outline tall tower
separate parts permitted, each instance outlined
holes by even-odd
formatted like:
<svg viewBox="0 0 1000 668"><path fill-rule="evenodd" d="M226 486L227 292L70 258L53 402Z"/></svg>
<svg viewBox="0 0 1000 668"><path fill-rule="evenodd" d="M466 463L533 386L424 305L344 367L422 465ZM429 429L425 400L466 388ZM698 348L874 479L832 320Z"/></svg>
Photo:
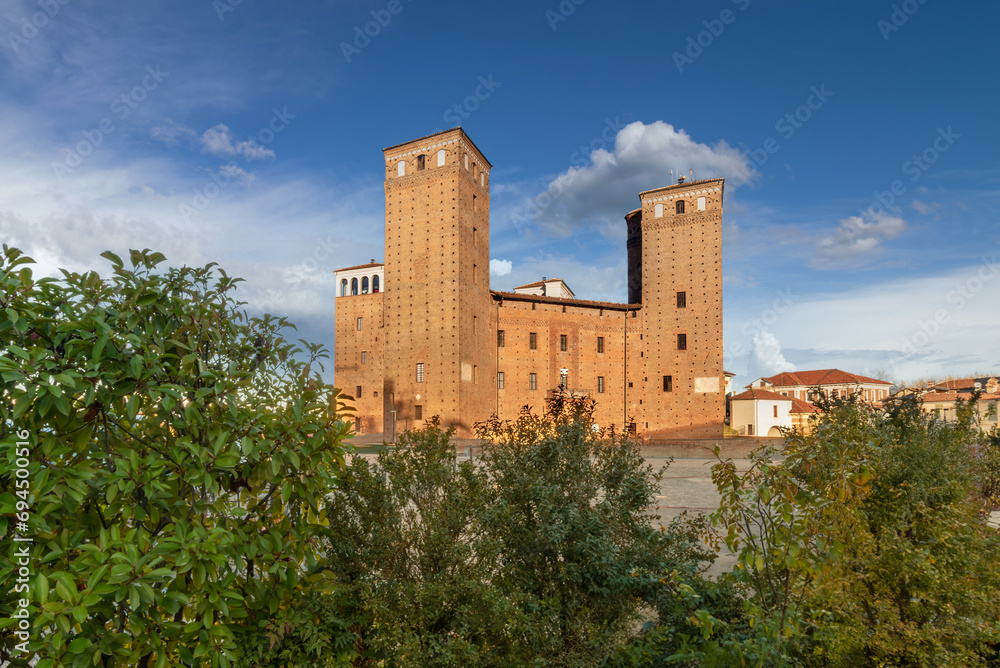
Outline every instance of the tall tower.
<svg viewBox="0 0 1000 668"><path fill-rule="evenodd" d="M626 215L627 229L627 245L628 285L628 304L634 304L641 303L642 299L642 209L637 209Z"/></svg>
<svg viewBox="0 0 1000 668"><path fill-rule="evenodd" d="M641 298L643 317L643 421L648 422L647 433L669 436L713 438L723 436L724 404L723 398L722 281L721 233L724 185L722 178L682 183L641 193L641 243L642 265Z"/></svg>
<svg viewBox="0 0 1000 668"><path fill-rule="evenodd" d="M384 434L422 426L427 419L437 414L445 424L457 424L461 436L469 436L474 423L487 418L496 408L496 346L489 281L489 182L491 165L462 129L454 129L385 149L386 243L384 310L385 330Z"/></svg>

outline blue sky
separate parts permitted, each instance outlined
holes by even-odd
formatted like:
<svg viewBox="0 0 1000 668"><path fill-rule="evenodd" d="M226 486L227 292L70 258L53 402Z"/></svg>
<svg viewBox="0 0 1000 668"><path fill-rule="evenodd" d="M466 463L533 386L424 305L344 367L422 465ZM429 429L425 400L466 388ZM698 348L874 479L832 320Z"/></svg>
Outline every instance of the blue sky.
<svg viewBox="0 0 1000 668"><path fill-rule="evenodd" d="M722 0L696 3L611 3L598 0L486 3L397 0L266 3L262 0L159 0L125 4L94 0L7 0L0 9L0 240L27 250L47 274L58 268L108 270L100 251L151 247L177 264L215 261L248 280L242 291L251 308L287 314L306 337L333 346L333 269L383 257L382 148L461 123L492 163L492 286L502 290L546 276L560 276L584 299L626 300L624 214L638 205L638 191L668 184L671 169L728 178L724 230L725 365L741 383L782 370L832 367L902 380L1000 369L1000 223L1000 133L996 126L999 5L987 2Z"/></svg>

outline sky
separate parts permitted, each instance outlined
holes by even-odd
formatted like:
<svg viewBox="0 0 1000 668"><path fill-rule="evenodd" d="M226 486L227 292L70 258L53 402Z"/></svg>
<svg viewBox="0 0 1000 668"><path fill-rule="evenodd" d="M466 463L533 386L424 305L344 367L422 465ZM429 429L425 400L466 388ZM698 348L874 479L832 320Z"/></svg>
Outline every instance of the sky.
<svg viewBox="0 0 1000 668"><path fill-rule="evenodd" d="M485 3L415 0L266 2L262 0L153 0L126 4L104 0L4 0L0 9L0 240L33 256L40 274L110 268L100 252L147 248L165 253L171 265L216 263L246 280L239 292L251 311L286 315L304 338L334 347L334 269L384 258L384 148L461 124L491 163L491 286L501 291L548 276L562 277L580 299L626 301L625 213L639 206L638 192L671 184L671 172L726 178L723 243L725 365L739 386L780 371L833 368L900 381L1000 371L1000 130L997 126L1000 5L994 2L723 0L683 3L552 0Z"/></svg>

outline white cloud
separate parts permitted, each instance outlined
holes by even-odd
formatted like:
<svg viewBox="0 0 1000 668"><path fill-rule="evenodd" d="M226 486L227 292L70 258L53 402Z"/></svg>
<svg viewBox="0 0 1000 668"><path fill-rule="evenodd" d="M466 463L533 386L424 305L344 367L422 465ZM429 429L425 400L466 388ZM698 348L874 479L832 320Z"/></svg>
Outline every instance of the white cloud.
<svg viewBox="0 0 1000 668"><path fill-rule="evenodd" d="M239 155L248 160L263 159L267 158L274 159L276 155L273 151L262 146L252 139L244 141L238 141L228 127L222 123L205 131L199 139L203 152L221 156L234 156Z"/></svg>
<svg viewBox="0 0 1000 668"><path fill-rule="evenodd" d="M168 118L165 122L150 129L150 137L156 141L171 144L178 144L181 138L193 138L197 133L193 130Z"/></svg>
<svg viewBox="0 0 1000 668"><path fill-rule="evenodd" d="M256 180L256 175L248 172L236 165L230 164L220 166L219 170L220 174L227 176L244 186Z"/></svg>
<svg viewBox="0 0 1000 668"><path fill-rule="evenodd" d="M511 273L513 266L511 261L506 260L490 259L490 270L491 274L500 277L505 276Z"/></svg>
<svg viewBox="0 0 1000 668"><path fill-rule="evenodd" d="M856 263L882 251L881 241L895 238L906 229L906 223L902 218L869 210L866 216L871 222L860 216L853 216L840 221L840 226L833 234L823 238L818 242L815 256L811 264L816 268L827 269L839 267L846 264Z"/></svg>
<svg viewBox="0 0 1000 668"><path fill-rule="evenodd" d="M918 200L914 200L911 205L915 210L922 214L928 214L937 209L941 209L943 204L935 203L928 204Z"/></svg>
<svg viewBox="0 0 1000 668"><path fill-rule="evenodd" d="M612 151L601 148L592 152L586 165L571 167L549 183L546 191L537 195L523 207L525 213L539 223L566 234L583 222L620 224L625 214L638 206L638 192L671 184L670 171L686 174L693 168L695 178L728 177L732 186L743 183L755 176L744 153L721 140L713 146L694 141L687 133L660 120L651 124L636 122L629 124L617 134Z"/></svg>
<svg viewBox="0 0 1000 668"><path fill-rule="evenodd" d="M764 377L787 371L793 371L797 368L785 358L782 352L781 344L775 335L768 331L759 331L753 337L748 372L749 376L753 379Z"/></svg>

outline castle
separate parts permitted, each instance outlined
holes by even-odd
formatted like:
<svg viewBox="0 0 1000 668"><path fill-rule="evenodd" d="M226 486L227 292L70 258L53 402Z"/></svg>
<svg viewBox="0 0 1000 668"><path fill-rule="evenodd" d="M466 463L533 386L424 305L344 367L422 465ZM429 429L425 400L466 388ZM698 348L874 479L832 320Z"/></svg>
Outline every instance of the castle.
<svg viewBox="0 0 1000 668"><path fill-rule="evenodd" d="M575 395L588 394L596 400L596 420L600 426L633 424L638 435L665 438L721 438L725 411L723 372L721 230L724 184L722 179L683 182L639 193L642 207L626 214L629 304L578 300L559 279L546 280L507 292L491 290L489 264L490 163L460 127L385 149L385 260L336 270L335 383L355 399L357 433L383 433L386 440L435 416L457 427L459 436L471 436L474 424L494 414L513 419L525 404L541 413L547 394L559 385Z"/></svg>

